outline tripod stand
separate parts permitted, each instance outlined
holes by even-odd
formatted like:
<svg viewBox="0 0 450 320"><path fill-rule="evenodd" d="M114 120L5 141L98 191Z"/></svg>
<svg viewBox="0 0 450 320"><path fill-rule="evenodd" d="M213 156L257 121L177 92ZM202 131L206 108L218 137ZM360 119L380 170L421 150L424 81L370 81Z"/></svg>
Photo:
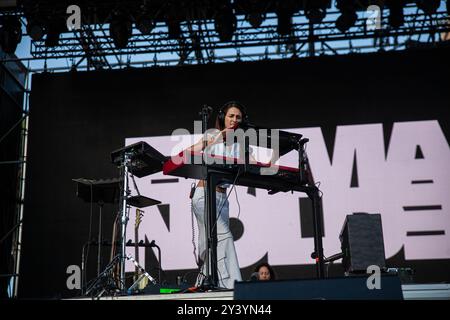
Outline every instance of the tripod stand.
<svg viewBox="0 0 450 320"><path fill-rule="evenodd" d="M122 258L122 254L117 254L113 259L107 266L103 272L99 275L89 287L84 295L90 295L93 297L100 298L104 293L108 293L110 295L121 292L120 288L125 286L125 284L120 283L119 288L114 278L114 268L116 264L120 262ZM126 259L131 260L135 265L142 273L138 279L133 283L127 291L129 293L133 293L134 288L139 284L143 277L147 277L149 281L156 285L157 283L155 279L149 274L145 270L130 254L126 255Z"/></svg>
<svg viewBox="0 0 450 320"><path fill-rule="evenodd" d="M78 197L82 199L86 202L90 203L91 207L91 215L93 203L97 203L99 207L98 224L98 234L96 242L89 239L86 245L83 246L81 266L82 276L81 294L84 295L85 281L85 274L86 270L85 265L91 243L97 245L97 276L100 276L101 272L102 258L102 246L103 242L102 235L102 222L103 208L104 204L111 204L116 203L119 197L119 186L121 182L121 179L102 179L96 180L90 179L81 178L72 180L76 183L77 190L76 192ZM88 250L85 258L85 246L87 245Z"/></svg>
<svg viewBox="0 0 450 320"><path fill-rule="evenodd" d="M100 273L100 256L101 240L98 241L99 248L98 251L98 275L94 282L84 293L85 295L89 295L93 289L99 286L104 288L100 295L101 296L106 291L111 291L112 288L125 292L125 266L126 226L128 219L128 198L131 192L130 192L128 183L129 169L128 171L131 159L131 153L123 152L123 160L120 166L123 171L123 179L117 179L108 188L114 191L109 191L109 193L114 195L112 199L120 198L120 208L119 215L121 223L120 231L121 231L120 243L121 247L119 254L115 255L104 271ZM114 277L114 268L118 263L120 272L119 281L119 286L117 287ZM101 221L99 227L99 238L101 234ZM79 179L75 181L81 186L80 182L84 182ZM91 188L91 199L93 192ZM112 243L115 244L115 238ZM119 193L118 197L114 196ZM122 187L119 186L122 182ZM90 186L92 187L92 182Z"/></svg>
<svg viewBox="0 0 450 320"><path fill-rule="evenodd" d="M131 206L142 208L162 203L159 201L140 195L138 188L134 179L134 172L138 178L158 171L158 167L165 158L161 155L151 158L148 155L156 152L144 142L139 142L114 151L111 154L112 162L120 168L122 178L121 179L122 185L116 188L120 188L119 206L120 232L119 242L120 246L119 252L114 257L102 273L100 274L86 293L92 292L93 287L106 282L101 279L108 278L104 289L101 294L109 290L110 292L111 280L115 285L115 289L122 293L127 294L126 286L125 263L127 258L132 260L136 265L151 282L155 280L140 266L136 260L129 255L126 255L126 229L129 218L129 211ZM130 175L133 181L134 186L138 194L137 196L131 196L131 191L129 185L129 179ZM118 286L114 274L114 270L118 265L119 275ZM113 243L116 243L114 238Z"/></svg>
<svg viewBox="0 0 450 320"><path fill-rule="evenodd" d="M114 278L114 269L115 265L119 262L121 258L121 254L117 254L112 260L99 275L88 288L85 293L86 297L90 295L93 297L100 298L105 292L111 295L115 293L120 292L120 288L118 287Z"/></svg>
<svg viewBox="0 0 450 320"><path fill-rule="evenodd" d="M84 292L84 285L82 285L81 293L85 295L91 295L96 292L99 298L105 293L126 293L125 263L126 259L132 259L137 263L131 256L126 256L126 229L129 218L129 211L131 207L142 208L162 203L161 202L141 195L134 179L134 175L140 178L160 171L166 158L146 143L142 141L111 152L111 161L120 168L122 177L118 179L98 180L98 181L83 179L74 179L77 184L77 195L86 201L91 203L96 202L100 204L100 217L98 246L97 269L98 276L87 285L88 289ZM113 252L111 261L102 272L100 272L101 248L102 243L101 238L102 231L101 226L101 218L103 203L116 203L119 202L119 213L116 219L120 219L120 236L117 242L120 246L120 250L116 255L114 251L116 242L115 235L111 243ZM131 175L138 196L131 196L131 191L129 187L129 176ZM83 247L82 261L83 275L84 273L84 249ZM151 276L145 272L145 276L150 279ZM119 279L116 278L118 268L119 270ZM140 265L141 270L145 271Z"/></svg>
<svg viewBox="0 0 450 320"><path fill-rule="evenodd" d="M147 277L149 281L153 283L155 285L157 284L156 280L148 274L145 270L131 255L127 255L127 259L131 260L139 270L140 270L141 274L136 280L130 287L128 290L128 293L133 293L134 289L135 288L136 288L144 277Z"/></svg>

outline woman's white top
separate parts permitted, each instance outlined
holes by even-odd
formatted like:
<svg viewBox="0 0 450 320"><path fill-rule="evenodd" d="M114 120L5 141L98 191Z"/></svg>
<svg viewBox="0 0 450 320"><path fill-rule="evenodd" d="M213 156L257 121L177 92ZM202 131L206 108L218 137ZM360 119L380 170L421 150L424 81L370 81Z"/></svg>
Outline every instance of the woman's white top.
<svg viewBox="0 0 450 320"><path fill-rule="evenodd" d="M231 145L226 145L225 143L221 142L222 143L217 143L209 146L205 148L205 153L209 154L212 156L221 156L231 158L239 158L240 153L239 152L239 143L234 143Z"/></svg>
<svg viewBox="0 0 450 320"><path fill-rule="evenodd" d="M205 148L205 153L212 156L226 157L229 158L239 159L240 151L239 152L240 147L240 143L234 143L230 145L226 145L224 142L220 142L209 146ZM227 188L231 185L227 183L223 183L218 186L223 188ZM221 163L225 164L226 159L220 159L220 158L216 160L219 161L224 161Z"/></svg>

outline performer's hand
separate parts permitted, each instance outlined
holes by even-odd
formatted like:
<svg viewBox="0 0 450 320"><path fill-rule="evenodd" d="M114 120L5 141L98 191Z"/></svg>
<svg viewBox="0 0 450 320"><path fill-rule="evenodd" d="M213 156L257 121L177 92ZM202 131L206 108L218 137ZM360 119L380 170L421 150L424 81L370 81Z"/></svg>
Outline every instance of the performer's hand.
<svg viewBox="0 0 450 320"><path fill-rule="evenodd" d="M213 145L214 144L219 143L223 141L223 130L221 131L219 131L216 135L208 137L207 144L209 146Z"/></svg>
<svg viewBox="0 0 450 320"><path fill-rule="evenodd" d="M228 128L225 128L217 133L215 136L208 138L208 146L211 145L218 143L220 143L226 140L226 136L228 132L233 132L239 125L238 121L237 123L236 123L232 126Z"/></svg>
<svg viewBox="0 0 450 320"><path fill-rule="evenodd" d="M230 133L234 132L234 131L238 126L238 122L237 124L229 128L226 128L224 129L220 132L223 140L221 141L225 141L226 139L227 134Z"/></svg>

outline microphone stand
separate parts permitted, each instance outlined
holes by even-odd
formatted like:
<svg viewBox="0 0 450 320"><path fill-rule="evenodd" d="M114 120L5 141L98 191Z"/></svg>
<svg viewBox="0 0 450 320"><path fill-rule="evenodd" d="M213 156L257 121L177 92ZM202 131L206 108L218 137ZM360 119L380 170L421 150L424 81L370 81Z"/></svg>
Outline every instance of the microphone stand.
<svg viewBox="0 0 450 320"><path fill-rule="evenodd" d="M202 122L202 126L203 142L203 146L202 150L204 150L207 146L207 139L206 132L208 124L208 120L210 115L212 112L213 108L207 105L203 105L202 109L199 114L201 116Z"/></svg>

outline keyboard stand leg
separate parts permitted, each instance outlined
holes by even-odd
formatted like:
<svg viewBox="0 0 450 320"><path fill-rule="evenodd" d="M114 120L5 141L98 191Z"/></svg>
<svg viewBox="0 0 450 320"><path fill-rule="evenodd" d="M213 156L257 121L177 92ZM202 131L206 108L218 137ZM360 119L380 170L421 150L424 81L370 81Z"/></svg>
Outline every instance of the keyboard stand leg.
<svg viewBox="0 0 450 320"><path fill-rule="evenodd" d="M206 230L205 234L207 238L206 240L205 277L202 286L204 290L210 290L218 287L217 257L217 243L216 204L216 188L219 178L218 174L212 172L208 172L206 186L207 190L206 205L206 213L205 226Z"/></svg>
<svg viewBox="0 0 450 320"><path fill-rule="evenodd" d="M309 186L307 192L307 193L312 202L313 214L314 243L314 257L316 261L316 271L318 279L324 279L324 271L323 250L322 237L323 233L322 228L322 219L321 215L320 204L319 189L315 186Z"/></svg>

